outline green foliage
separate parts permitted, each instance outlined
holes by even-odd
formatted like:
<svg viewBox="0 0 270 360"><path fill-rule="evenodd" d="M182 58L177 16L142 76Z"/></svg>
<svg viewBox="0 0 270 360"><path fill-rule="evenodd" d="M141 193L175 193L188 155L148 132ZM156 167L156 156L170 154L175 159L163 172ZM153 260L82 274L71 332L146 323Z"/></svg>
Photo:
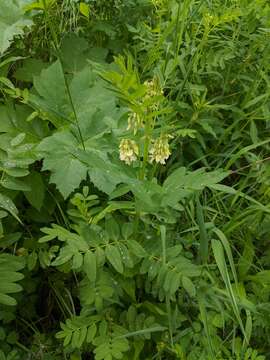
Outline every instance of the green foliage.
<svg viewBox="0 0 270 360"><path fill-rule="evenodd" d="M12 0L10 1L6 0L2 0L0 6L0 34L1 32L0 41L0 55L2 55L9 47L14 37L19 35L23 35L23 29L32 25L32 21L25 16L25 11L23 7L24 4L22 0Z"/></svg>
<svg viewBox="0 0 270 360"><path fill-rule="evenodd" d="M270 353L270 298L269 241L270 219L269 194L270 177L269 154L269 38L270 10L267 0L206 1L144 0L62 0L1 0L0 5L0 333L0 360L34 359L51 360L69 359L124 360L156 359L203 360L267 360Z"/></svg>
<svg viewBox="0 0 270 360"><path fill-rule="evenodd" d="M15 299L9 295L14 293L21 292L22 288L17 282L23 278L23 275L19 271L23 269L24 265L23 259L18 258L9 254L1 254L0 259L0 272L1 276L0 293L0 303L6 305L16 305L17 303Z"/></svg>

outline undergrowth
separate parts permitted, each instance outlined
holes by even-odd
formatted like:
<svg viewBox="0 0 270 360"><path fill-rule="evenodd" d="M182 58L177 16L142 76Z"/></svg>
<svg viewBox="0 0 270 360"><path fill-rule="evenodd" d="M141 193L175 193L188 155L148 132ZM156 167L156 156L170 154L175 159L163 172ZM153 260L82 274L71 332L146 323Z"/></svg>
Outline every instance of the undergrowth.
<svg viewBox="0 0 270 360"><path fill-rule="evenodd" d="M269 62L270 7L267 0L151 0L58 0L0 0L0 321L0 360L120 359L193 360L265 360L270 359L270 259L269 242L270 220L270 180L269 145L270 141Z"/></svg>

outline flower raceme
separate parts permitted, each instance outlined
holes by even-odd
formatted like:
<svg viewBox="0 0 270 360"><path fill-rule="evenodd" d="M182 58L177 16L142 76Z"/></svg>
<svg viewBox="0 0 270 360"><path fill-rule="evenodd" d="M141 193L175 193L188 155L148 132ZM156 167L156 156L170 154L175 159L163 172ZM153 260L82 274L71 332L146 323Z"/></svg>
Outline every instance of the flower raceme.
<svg viewBox="0 0 270 360"><path fill-rule="evenodd" d="M170 150L168 141L169 135L163 135L154 141L154 142L150 148L149 153L149 162L151 163L155 162L164 165L166 161L169 157L171 153ZM126 164L131 165L131 163L137 160L139 153L139 148L135 141L128 139L122 139L119 146L120 160L125 162Z"/></svg>
<svg viewBox="0 0 270 360"><path fill-rule="evenodd" d="M163 91L159 86L156 81L152 80L146 80L144 83L147 89L147 92L145 96L146 99L149 98L157 96L163 96Z"/></svg>
<svg viewBox="0 0 270 360"><path fill-rule="evenodd" d="M149 156L150 162L151 164L154 160L157 163L163 164L164 165L166 161L169 157L171 153L169 147L168 139L169 135L164 135L155 140L149 151Z"/></svg>
<svg viewBox="0 0 270 360"><path fill-rule="evenodd" d="M128 139L122 139L119 146L120 158L120 160L125 162L125 163L129 165L133 162L137 160L137 157L139 153L139 149L138 146L135 141Z"/></svg>
<svg viewBox="0 0 270 360"><path fill-rule="evenodd" d="M143 158L143 167L144 169L147 162L151 164L154 162L164 164L171 154L169 146L169 141L170 136L166 134L162 134L156 139L153 138L153 132L156 122L158 121L157 110L160 104L160 97L163 98L163 91L156 79L151 80L144 81L145 93L138 105L140 108L130 112L128 116L128 120L127 131L132 131L135 137L140 131L140 138L136 141L126 138L121 140L119 147L120 159L129 165L142 156ZM139 155L139 148L138 144L142 145L143 152Z"/></svg>

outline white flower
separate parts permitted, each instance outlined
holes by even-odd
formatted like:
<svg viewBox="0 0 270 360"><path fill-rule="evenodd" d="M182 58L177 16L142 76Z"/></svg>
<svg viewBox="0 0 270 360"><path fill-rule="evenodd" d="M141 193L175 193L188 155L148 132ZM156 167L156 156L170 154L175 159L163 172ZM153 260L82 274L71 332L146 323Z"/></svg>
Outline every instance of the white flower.
<svg viewBox="0 0 270 360"><path fill-rule="evenodd" d="M154 160L156 163L165 164L165 162L169 157L171 153L169 148L168 137L169 136L161 136L160 138L156 139L149 151L149 157L151 164Z"/></svg>
<svg viewBox="0 0 270 360"><path fill-rule="evenodd" d="M160 96L163 95L163 91L154 80L148 80L144 82L144 84L147 88L147 92L145 96L146 99L156 96Z"/></svg>
<svg viewBox="0 0 270 360"><path fill-rule="evenodd" d="M122 139L119 146L120 158L120 160L125 162L126 164L130 165L132 162L137 160L137 155L138 157L139 150L138 146L135 141L128 139Z"/></svg>

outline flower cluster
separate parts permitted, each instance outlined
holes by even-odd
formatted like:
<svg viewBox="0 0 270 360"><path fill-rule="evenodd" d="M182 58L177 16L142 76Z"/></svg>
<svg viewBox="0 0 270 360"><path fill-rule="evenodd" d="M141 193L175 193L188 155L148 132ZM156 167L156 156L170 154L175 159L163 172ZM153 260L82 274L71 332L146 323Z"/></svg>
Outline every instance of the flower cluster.
<svg viewBox="0 0 270 360"><path fill-rule="evenodd" d="M149 157L151 164L154 160L156 163L165 164L165 162L169 157L171 153L170 150L168 140L168 136L162 136L157 139L154 142L149 152L150 156L151 157Z"/></svg>
<svg viewBox="0 0 270 360"><path fill-rule="evenodd" d="M138 146L135 141L128 139L122 139L119 146L120 158L120 160L125 162L125 163L129 165L134 161L136 161L137 157L139 153L139 149Z"/></svg>
<svg viewBox="0 0 270 360"><path fill-rule="evenodd" d="M144 82L144 84L147 88L147 92L145 96L146 99L148 99L155 96L161 96L163 95L163 91L157 84L154 80L148 80Z"/></svg>

